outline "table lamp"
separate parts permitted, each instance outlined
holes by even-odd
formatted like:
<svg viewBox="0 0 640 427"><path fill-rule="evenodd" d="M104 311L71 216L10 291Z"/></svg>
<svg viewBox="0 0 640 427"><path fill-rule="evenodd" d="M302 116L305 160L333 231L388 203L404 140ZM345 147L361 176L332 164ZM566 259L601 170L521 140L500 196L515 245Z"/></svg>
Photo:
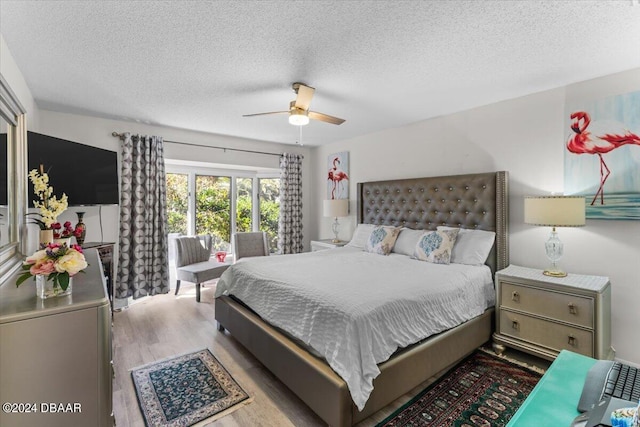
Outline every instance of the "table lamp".
<svg viewBox="0 0 640 427"><path fill-rule="evenodd" d="M585 225L585 201L584 197L574 196L526 196L524 204L524 221L526 224L543 226L551 226L552 230L548 240L545 244L546 254L551 262L550 268L544 271L542 274L553 277L566 277L567 273L558 268L557 263L563 254L563 244L560 240L556 231L556 227L577 227Z"/></svg>
<svg viewBox="0 0 640 427"><path fill-rule="evenodd" d="M335 220L332 226L332 230L335 236L332 242L335 243L339 243L340 241L338 238L339 230L339 226L338 217L344 217L348 216L348 199L333 199L329 200L324 200L323 208L325 217L334 217Z"/></svg>

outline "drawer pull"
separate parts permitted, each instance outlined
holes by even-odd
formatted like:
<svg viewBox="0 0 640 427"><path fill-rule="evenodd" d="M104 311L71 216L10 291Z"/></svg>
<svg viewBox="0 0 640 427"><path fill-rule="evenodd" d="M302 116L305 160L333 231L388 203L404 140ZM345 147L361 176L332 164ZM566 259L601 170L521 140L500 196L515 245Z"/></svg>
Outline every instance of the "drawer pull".
<svg viewBox="0 0 640 427"><path fill-rule="evenodd" d="M568 338L568 344L575 347L577 345L577 341L575 337L571 335L569 335Z"/></svg>
<svg viewBox="0 0 640 427"><path fill-rule="evenodd" d="M521 301L520 300L520 295L517 291L513 291L512 294L512 301L517 302Z"/></svg>
<svg viewBox="0 0 640 427"><path fill-rule="evenodd" d="M517 320L513 320L515 321L512 321L512 328L515 330L519 330L519 322Z"/></svg>
<svg viewBox="0 0 640 427"><path fill-rule="evenodd" d="M573 303L569 303L568 306L570 314L578 315L578 310L577 306Z"/></svg>

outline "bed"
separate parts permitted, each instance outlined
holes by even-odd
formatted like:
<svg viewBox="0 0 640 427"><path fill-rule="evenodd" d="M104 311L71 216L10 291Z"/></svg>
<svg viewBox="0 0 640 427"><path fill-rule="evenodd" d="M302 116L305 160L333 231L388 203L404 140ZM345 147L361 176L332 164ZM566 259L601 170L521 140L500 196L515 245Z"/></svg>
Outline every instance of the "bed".
<svg viewBox="0 0 640 427"><path fill-rule="evenodd" d="M380 373L373 379L373 389L364 403L351 395L347 382L330 367L325 359L313 354L289 335L274 325L268 323L234 296L224 295L215 299L216 319L221 330L226 329L328 424L335 426L348 426L359 422L441 370L463 358L489 339L492 331L493 307L488 308L460 325L451 327L394 353L389 359L376 365ZM507 206L507 172L490 173L358 183L357 223L395 226L416 229L432 230L441 225L496 232L495 243L487 260L490 281L492 273L508 265ZM356 256L345 252L343 256Z"/></svg>

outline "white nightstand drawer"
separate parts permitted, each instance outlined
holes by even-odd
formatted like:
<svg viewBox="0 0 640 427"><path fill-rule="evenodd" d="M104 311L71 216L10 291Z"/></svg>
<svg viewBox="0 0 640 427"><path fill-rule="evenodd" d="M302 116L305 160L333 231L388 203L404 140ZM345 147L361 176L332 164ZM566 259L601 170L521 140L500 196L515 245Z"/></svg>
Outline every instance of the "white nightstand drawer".
<svg viewBox="0 0 640 427"><path fill-rule="evenodd" d="M312 240L310 243L312 253L313 252L317 251L337 248L345 246L348 242L344 241L334 242L330 239L324 240Z"/></svg>
<svg viewBox="0 0 640 427"><path fill-rule="evenodd" d="M549 348L558 352L563 349L589 356L593 355L593 332L536 318L522 314L502 310L500 313L500 330L503 335L508 336Z"/></svg>
<svg viewBox="0 0 640 427"><path fill-rule="evenodd" d="M549 318L590 328L594 328L594 302L592 298L556 292L548 290L522 286L502 281L501 284L501 306Z"/></svg>

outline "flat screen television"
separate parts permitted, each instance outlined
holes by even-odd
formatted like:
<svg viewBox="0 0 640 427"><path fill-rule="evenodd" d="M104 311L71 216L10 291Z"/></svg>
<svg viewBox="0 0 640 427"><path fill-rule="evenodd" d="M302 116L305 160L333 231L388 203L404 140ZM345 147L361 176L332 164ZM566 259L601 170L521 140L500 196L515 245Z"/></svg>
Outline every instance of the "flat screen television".
<svg viewBox="0 0 640 427"><path fill-rule="evenodd" d="M111 205L119 203L119 190L117 156L116 152L33 132L27 132L28 154L28 170L39 169L41 164L49 176L49 181L54 190L54 194L59 198L64 192L67 196L69 206L100 205ZM29 206L33 207L33 186L29 181Z"/></svg>

